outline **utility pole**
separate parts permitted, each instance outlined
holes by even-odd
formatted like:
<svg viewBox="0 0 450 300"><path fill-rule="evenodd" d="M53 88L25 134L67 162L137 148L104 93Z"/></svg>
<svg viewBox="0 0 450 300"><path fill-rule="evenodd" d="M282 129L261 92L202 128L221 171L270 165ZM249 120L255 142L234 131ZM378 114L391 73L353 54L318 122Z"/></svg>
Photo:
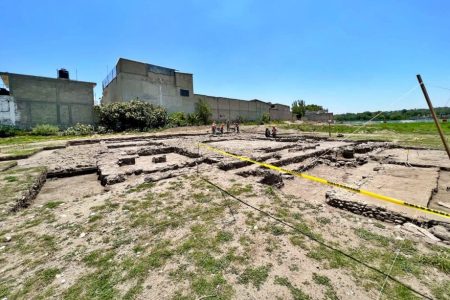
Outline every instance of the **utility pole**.
<svg viewBox="0 0 450 300"><path fill-rule="evenodd" d="M430 99L427 91L420 74L418 74L417 77L419 83L423 93L426 101L435 123L438 130L439 134L449 158L450 160L450 149L445 138L442 128L436 115Z"/></svg>

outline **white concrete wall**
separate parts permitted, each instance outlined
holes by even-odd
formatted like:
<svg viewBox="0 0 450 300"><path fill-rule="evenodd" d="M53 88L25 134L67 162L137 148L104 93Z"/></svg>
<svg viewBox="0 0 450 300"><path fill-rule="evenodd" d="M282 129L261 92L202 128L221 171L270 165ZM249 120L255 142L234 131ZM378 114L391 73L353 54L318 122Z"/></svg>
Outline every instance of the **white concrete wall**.
<svg viewBox="0 0 450 300"><path fill-rule="evenodd" d="M13 96L1 95L0 96L0 124L5 125L16 125L16 122L20 120L20 116Z"/></svg>

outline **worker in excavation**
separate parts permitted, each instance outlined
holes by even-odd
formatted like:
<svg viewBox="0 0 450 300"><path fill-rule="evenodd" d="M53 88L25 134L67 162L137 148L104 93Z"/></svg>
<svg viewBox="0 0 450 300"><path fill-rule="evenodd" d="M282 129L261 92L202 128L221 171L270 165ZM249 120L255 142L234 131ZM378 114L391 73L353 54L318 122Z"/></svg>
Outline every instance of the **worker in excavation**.
<svg viewBox="0 0 450 300"><path fill-rule="evenodd" d="M270 130L268 127L265 129L265 136L268 138L270 138L271 135Z"/></svg>
<svg viewBox="0 0 450 300"><path fill-rule="evenodd" d="M220 128L220 131L222 135L224 132L224 124L222 121Z"/></svg>
<svg viewBox="0 0 450 300"><path fill-rule="evenodd" d="M212 124L211 130L212 128L212 134L215 135L216 131L216 124L214 121Z"/></svg>
<svg viewBox="0 0 450 300"><path fill-rule="evenodd" d="M235 123L236 133L240 133L239 124L238 122Z"/></svg>
<svg viewBox="0 0 450 300"><path fill-rule="evenodd" d="M272 137L275 138L276 138L277 130L275 126L273 126L272 131Z"/></svg>

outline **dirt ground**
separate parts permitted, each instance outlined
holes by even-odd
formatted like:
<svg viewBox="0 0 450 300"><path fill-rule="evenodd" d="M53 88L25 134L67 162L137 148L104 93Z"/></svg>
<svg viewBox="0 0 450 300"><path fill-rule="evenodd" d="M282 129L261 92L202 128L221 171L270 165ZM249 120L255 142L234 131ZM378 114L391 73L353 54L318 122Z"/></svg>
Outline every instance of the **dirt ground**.
<svg viewBox="0 0 450 300"><path fill-rule="evenodd" d="M277 139L265 139L263 128L244 129L241 134L208 135L202 130L188 132L183 129L132 138L119 136L106 140L87 140L58 149L42 151L28 158L19 160L0 173L2 192L0 220L0 299L314 299L421 299L425 296L431 299L450 299L450 248L444 234L450 235L449 218L379 200L302 178L270 172L259 166L225 156L198 145L202 143L236 154L291 170L308 174L445 212L450 212L450 165L443 151L401 148L385 142L350 142L281 131ZM433 228L416 228L411 222L367 217L327 204L327 195L331 192L342 200L385 209L421 224L438 224L443 233L432 236ZM46 182L38 188L34 180L46 173ZM38 193L27 200L27 192L32 185ZM404 284L386 278L385 273L398 280Z"/></svg>

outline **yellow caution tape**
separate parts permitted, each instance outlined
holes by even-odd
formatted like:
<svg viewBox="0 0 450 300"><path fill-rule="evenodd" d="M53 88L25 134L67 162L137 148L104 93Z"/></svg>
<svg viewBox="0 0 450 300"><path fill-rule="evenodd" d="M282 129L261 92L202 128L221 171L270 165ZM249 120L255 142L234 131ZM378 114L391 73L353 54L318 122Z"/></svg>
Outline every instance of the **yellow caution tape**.
<svg viewBox="0 0 450 300"><path fill-rule="evenodd" d="M345 184L336 183L322 178L302 173L297 172L272 165L267 163L259 162L250 158L243 156L236 155L214 147L199 142L199 145L224 156L228 156L244 161L259 165L266 168L282 173L289 174L306 179L320 183L336 187L347 190L351 192L360 194L376 199L412 208L432 214L438 215L443 217L450 218L450 213L443 212L418 205L409 203L405 201L401 200L395 198L382 195L362 189L354 188Z"/></svg>

